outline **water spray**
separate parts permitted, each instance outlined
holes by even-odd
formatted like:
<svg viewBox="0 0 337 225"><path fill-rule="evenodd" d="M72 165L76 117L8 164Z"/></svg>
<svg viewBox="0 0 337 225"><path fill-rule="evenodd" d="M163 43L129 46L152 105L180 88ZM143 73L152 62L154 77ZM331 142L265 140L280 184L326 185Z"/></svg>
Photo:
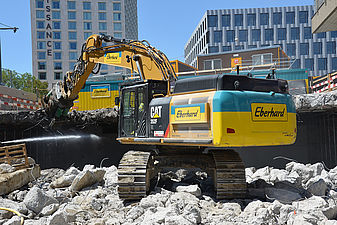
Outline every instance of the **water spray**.
<svg viewBox="0 0 337 225"><path fill-rule="evenodd" d="M73 135L55 136L40 137L30 138L20 139L14 140L1 142L0 144L11 144L27 142L31 142L46 141L53 141L71 139L77 139L89 137L90 138L96 140L100 139L100 137L96 135L92 134L88 135Z"/></svg>

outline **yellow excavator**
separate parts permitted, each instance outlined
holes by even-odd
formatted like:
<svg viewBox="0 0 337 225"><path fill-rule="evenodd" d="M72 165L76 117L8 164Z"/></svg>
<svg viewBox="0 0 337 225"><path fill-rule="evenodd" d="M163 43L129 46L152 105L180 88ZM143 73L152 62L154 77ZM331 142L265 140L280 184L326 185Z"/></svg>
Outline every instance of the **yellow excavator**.
<svg viewBox="0 0 337 225"><path fill-rule="evenodd" d="M45 97L44 102L47 113L52 117L60 117L67 114L89 75L98 71L100 64L112 65L127 68L133 72L139 74L139 79L126 81L120 86L120 97L115 100L120 106L120 110L118 130L118 141L123 144L129 144L134 145L136 149L125 153L118 166L118 191L121 199L139 199L145 196L151 190L159 173L164 170L183 168L198 168L206 172L208 176L212 178L217 199L245 198L246 192L245 167L239 155L233 149L238 147L257 146L290 145L296 141L296 111L285 80L251 78L245 75L227 75L223 74L202 76L197 76L192 78L178 79L167 57L160 51L153 47L146 41L123 40L104 35L91 35L83 46L81 55L72 72L68 72L61 83Z"/></svg>

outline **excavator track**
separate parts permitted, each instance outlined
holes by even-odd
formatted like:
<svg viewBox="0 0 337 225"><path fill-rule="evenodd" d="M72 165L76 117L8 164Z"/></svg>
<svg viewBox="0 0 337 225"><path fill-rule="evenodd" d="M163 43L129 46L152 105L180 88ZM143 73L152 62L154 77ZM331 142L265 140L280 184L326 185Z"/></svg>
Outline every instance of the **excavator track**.
<svg viewBox="0 0 337 225"><path fill-rule="evenodd" d="M147 192L149 189L149 173L151 170L151 168L148 168L149 159L151 154L150 152L138 151L130 151L125 153L120 162L118 168L118 180L119 188L118 186L119 198L127 200L133 200L140 199L146 196Z"/></svg>
<svg viewBox="0 0 337 225"><path fill-rule="evenodd" d="M218 200L225 199L243 198L246 196L247 188L245 176L245 167L238 153L232 150L217 150L210 152L213 156L215 164L215 173L213 178L214 180L214 188L216 191L216 197Z"/></svg>
<svg viewBox="0 0 337 225"><path fill-rule="evenodd" d="M245 167L238 153L232 150L214 150L207 154L202 154L201 151L191 151L189 152L178 150L166 151L155 155L145 151L128 151L123 157L118 167L118 181L119 185L118 190L120 198L126 200L135 200L143 198L150 190L151 179L156 176L158 172L165 168L175 169L182 168L188 169L191 168L199 168L205 171L211 176L213 177L215 194L218 200L224 199L243 198L246 196L246 192Z"/></svg>

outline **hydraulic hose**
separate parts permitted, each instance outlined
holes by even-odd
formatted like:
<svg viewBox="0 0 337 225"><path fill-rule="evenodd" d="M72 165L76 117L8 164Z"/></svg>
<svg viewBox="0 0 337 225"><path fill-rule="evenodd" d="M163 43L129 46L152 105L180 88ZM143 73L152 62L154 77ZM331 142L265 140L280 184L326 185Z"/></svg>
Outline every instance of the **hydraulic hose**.
<svg viewBox="0 0 337 225"><path fill-rule="evenodd" d="M17 211L13 209L8 208L0 207L0 210L4 210L14 213L20 217L21 217L21 223L19 224L23 225L24 223L24 219L22 215Z"/></svg>

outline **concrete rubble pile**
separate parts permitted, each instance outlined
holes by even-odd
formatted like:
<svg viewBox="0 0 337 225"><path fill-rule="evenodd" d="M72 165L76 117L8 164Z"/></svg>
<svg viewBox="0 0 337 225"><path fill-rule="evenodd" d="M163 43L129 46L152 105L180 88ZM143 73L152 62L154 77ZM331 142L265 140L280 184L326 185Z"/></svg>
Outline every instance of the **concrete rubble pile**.
<svg viewBox="0 0 337 225"><path fill-rule="evenodd" d="M321 93L298 95L293 96L293 100L294 100L297 112L310 112L328 110L332 110L337 108L337 90L334 91Z"/></svg>
<svg viewBox="0 0 337 225"><path fill-rule="evenodd" d="M117 191L117 170L115 166L99 168L87 164L82 170L72 167L65 171L61 169L50 169L42 170L40 178L17 190L5 195L0 198L0 206L16 210L25 215L25 225L33 225L44 224L49 225L82 224L102 225L113 224L142 224L146 225L157 224L242 224L313 224L326 225L337 224L337 172L337 167L329 170L320 163L306 165L295 162L289 162L284 169L277 169L270 167L258 168L246 168L246 177L248 185L248 196L244 199L240 199L217 201L198 182L200 175L200 171L175 171L174 185L162 185L166 188L157 186L150 194L139 201L129 202L123 202L119 197ZM13 215L9 212L0 210L0 224L9 225L19 224L19 217ZM197 174L191 176L191 172ZM174 177L171 172L170 177ZM190 178L195 176L195 180Z"/></svg>

